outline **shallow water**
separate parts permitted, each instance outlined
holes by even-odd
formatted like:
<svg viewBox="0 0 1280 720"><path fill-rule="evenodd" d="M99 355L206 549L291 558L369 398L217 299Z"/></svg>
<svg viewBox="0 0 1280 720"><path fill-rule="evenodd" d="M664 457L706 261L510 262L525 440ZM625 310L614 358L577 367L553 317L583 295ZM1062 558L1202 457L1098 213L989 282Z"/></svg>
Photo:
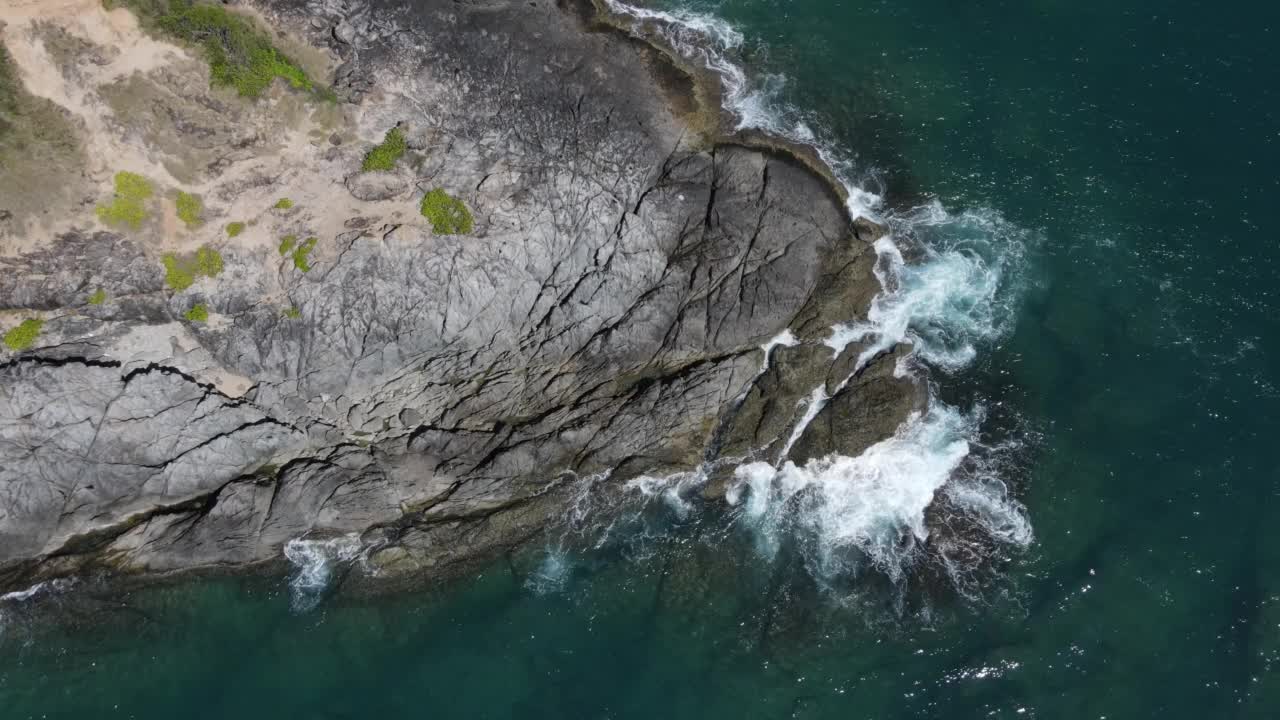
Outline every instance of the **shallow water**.
<svg viewBox="0 0 1280 720"><path fill-rule="evenodd" d="M819 139L847 179L883 197L875 211L922 251L915 266L894 266L893 245L881 254L893 291L883 297L872 327L843 327L850 336L913 337L940 410L874 454L824 467L740 469L740 506L728 518L696 507L696 476L637 483L628 519L608 527L585 505L547 543L445 591L368 600L315 592L313 579L341 580L346 563L296 573L294 581L204 580L122 596L91 581L0 601L0 717L414 717L1267 718L1280 716L1280 464L1272 447L1280 429L1280 324L1276 319L1280 225L1268 202L1280 186L1280 66L1275 49L1280 12L1271 4L1117 0L958 3L938 0L768 2L734 0L684 8L724 19L741 36L722 35L714 56L746 69L737 105L751 123ZM953 538L945 552L918 535Z"/></svg>

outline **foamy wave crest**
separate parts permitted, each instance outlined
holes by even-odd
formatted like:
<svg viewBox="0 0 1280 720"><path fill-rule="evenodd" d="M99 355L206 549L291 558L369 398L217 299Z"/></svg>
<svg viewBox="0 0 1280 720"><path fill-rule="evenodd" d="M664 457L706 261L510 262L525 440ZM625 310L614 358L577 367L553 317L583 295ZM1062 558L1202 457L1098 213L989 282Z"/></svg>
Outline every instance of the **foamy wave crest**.
<svg viewBox="0 0 1280 720"><path fill-rule="evenodd" d="M76 582L75 578L59 578L38 583L23 590L0 594L0 633L4 633L7 625L11 622L10 612L17 610L20 617L24 606L28 606L33 600L62 594L74 586Z"/></svg>
<svg viewBox="0 0 1280 720"><path fill-rule="evenodd" d="M735 475L747 492L733 496L741 503L742 521L755 532L760 553L772 558L787 538L801 537L800 547L815 576L821 579L851 579L873 569L899 584L924 553L938 552L944 565L952 561L947 573L961 586L971 568L970 558L954 558L945 554L953 541L949 538L936 548L929 547L932 531L926 518L941 496L945 496L952 511L963 515L967 525L980 529L987 541L1026 546L1033 538L1023 507L1010 498L1003 484L993 479L988 470L993 458L973 452L982 412L964 413L935 401L928 412L912 416L889 438L874 445L857 457L833 455L800 465L787 461L779 468L760 462L739 466Z"/></svg>
<svg viewBox="0 0 1280 720"><path fill-rule="evenodd" d="M295 575L290 579L291 605L296 612L308 612L319 604L329 586L335 568L350 563L360 557L363 548L358 535L352 534L323 539L293 539L286 544L284 550L285 557L295 568Z"/></svg>
<svg viewBox="0 0 1280 720"><path fill-rule="evenodd" d="M61 593L71 588L75 583L75 578L60 578L38 583L24 590L11 592L0 595L0 603L22 603L41 596Z"/></svg>

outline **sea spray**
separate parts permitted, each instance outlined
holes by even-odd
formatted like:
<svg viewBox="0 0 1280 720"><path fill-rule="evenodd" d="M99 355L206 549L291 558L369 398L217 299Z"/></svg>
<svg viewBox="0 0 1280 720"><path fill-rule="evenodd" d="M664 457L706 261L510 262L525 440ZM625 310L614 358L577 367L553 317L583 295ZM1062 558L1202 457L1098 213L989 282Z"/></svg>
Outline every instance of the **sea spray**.
<svg viewBox="0 0 1280 720"><path fill-rule="evenodd" d="M603 514L594 512L594 498L601 483L609 477L611 471L581 477L571 472L565 473L564 478L575 484L573 497L554 532L548 540L541 562L525 581L525 587L536 594L543 595L557 593L564 590L573 572L574 567L571 549L580 549L600 546L607 542L612 530L613 519Z"/></svg>
<svg viewBox="0 0 1280 720"><path fill-rule="evenodd" d="M360 557L363 549L359 535L353 533L340 536L321 539L309 539L299 538L291 540L285 545L284 552L286 559L296 568L290 582L291 606L297 612L308 612L319 604L330 585L334 570L337 566L348 564Z"/></svg>

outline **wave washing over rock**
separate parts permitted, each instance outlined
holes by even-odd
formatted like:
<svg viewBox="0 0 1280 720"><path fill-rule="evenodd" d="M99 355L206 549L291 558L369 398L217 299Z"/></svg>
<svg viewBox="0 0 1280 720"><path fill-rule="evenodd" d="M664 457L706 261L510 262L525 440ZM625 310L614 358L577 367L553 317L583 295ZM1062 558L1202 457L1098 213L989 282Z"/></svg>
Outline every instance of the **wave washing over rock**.
<svg viewBox="0 0 1280 720"><path fill-rule="evenodd" d="M833 141L814 131L801 110L778 104L774 99L785 78L769 76L757 82L729 56L744 45L745 36L720 18L686 9L654 10L607 0L611 12L637 21L631 31L664 44L686 59L712 69L722 81L724 106L736 120L735 130L757 130L814 148L844 186L849 213L885 223L891 231L875 241L875 275L882 289L872 300L865 319L834 324L823 342L834 354L851 356L851 370L833 387L829 377L798 402L803 409L775 460L736 463L726 499L739 509L739 523L757 537L760 555L774 557L786 533L810 536L807 564L819 581L846 581L873 569L897 584L930 552L962 595L979 595L973 576L992 553L984 542L1025 548L1034 537L1024 508L1011 495L1004 477L1015 465L1010 459L1022 450L1020 438L1010 436L991 448L979 442L985 410L980 404L964 411L933 397L886 438L857 455L830 454L796 463L790 451L828 404L876 358L904 346L893 371L896 376L918 375L927 388L929 368L952 374L968 368L983 345L989 347L1009 332L1028 238L990 209L951 214L937 201L902 212L885 208L881 197L853 178L875 181L870 173L857 174ZM680 498L709 479L706 467L699 472L633 481L631 487L647 497L659 497L683 516L691 508ZM968 528L931 541L930 509ZM907 263L900 245L905 240L920 256ZM978 530L982 539L965 538L969 530Z"/></svg>
<svg viewBox="0 0 1280 720"><path fill-rule="evenodd" d="M885 211L811 124L790 120L730 57L744 37L713 17L624 6L269 0L247 4L313 84L276 82L255 99L214 86L196 47L144 32L126 8L107 11L95 0L61 0L55 5L19 1L1 35L21 81L45 89L29 101L68 121L60 151L78 159L41 169L68 190L42 219L18 205L0 220L0 309L27 322L0 356L0 590L98 569L137 574L292 563L294 607L309 610L338 578L383 582L445 578L519 547L556 538L535 588L554 590L570 570L567 553L633 532L624 516L654 496L683 518L728 498L767 554L784 527L819 538L808 564L821 577L873 567L897 578L920 553L971 566L932 534L927 514L943 502L994 542L1025 545L1031 529L975 441L982 408L952 409L928 397L926 366L955 372L1002 332L1019 235L987 214L950 216L937 206L902 214ZM708 68L734 120L725 128L720 108L702 106ZM844 186L836 189L806 151L775 139L810 143ZM902 241L920 244L920 261L904 262ZM776 136L759 141L739 132L754 127Z"/></svg>

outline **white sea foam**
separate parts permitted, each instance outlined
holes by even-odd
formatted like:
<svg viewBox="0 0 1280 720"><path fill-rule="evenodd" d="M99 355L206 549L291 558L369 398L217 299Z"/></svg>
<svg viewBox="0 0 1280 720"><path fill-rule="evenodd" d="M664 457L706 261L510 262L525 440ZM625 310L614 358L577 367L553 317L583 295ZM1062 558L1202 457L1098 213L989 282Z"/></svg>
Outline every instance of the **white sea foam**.
<svg viewBox="0 0 1280 720"><path fill-rule="evenodd" d="M777 551L782 533L800 531L810 534L815 541L817 570L826 576L854 574L869 563L895 580L900 579L917 545L929 536L924 514L935 495L969 453L968 422L961 413L939 405L927 414L913 416L890 438L876 444L857 457L834 455L799 466L787 461L780 470L761 462L738 467L737 475L751 489L743 517L758 530L762 551L770 555Z"/></svg>
<svg viewBox="0 0 1280 720"><path fill-rule="evenodd" d="M322 539L294 539L286 543L284 550L285 557L295 568L295 573L290 582L292 608L298 612L306 612L316 608L330 584L334 568L341 564L349 563L360 557L363 547L358 535L350 534Z"/></svg>
<svg viewBox="0 0 1280 720"><path fill-rule="evenodd" d="M908 264L891 234L876 241L875 248L878 257L875 272L884 289L873 301L866 320L835 327L826 343L838 352L851 343L868 341L855 366L860 368L873 356L899 343L909 341L915 354L935 366L953 372L971 364L979 345L996 340L1007 332L1013 313L1010 304L1017 294L1012 286L1023 257L1023 234L991 212L948 215L936 203L895 218L894 225L907 225L921 244L921 259Z"/></svg>
<svg viewBox="0 0 1280 720"><path fill-rule="evenodd" d="M693 471L679 472L664 476L640 476L627 482L626 488L637 493L647 500L659 499L680 519L689 518L695 511L695 506L689 497L690 491L700 488L706 483L707 475L705 467L700 466Z"/></svg>

